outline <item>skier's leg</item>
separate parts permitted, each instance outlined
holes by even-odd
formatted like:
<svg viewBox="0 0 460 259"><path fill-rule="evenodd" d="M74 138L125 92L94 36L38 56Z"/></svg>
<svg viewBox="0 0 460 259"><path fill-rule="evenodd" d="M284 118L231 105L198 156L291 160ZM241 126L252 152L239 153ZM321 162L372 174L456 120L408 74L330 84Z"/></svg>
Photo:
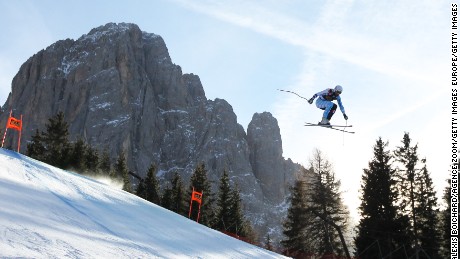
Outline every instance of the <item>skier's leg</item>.
<svg viewBox="0 0 460 259"><path fill-rule="evenodd" d="M330 109L328 114L327 115L327 119L330 120L331 120L331 119L335 112L337 108L337 105L331 102L332 106Z"/></svg>
<svg viewBox="0 0 460 259"><path fill-rule="evenodd" d="M323 113L323 118L329 118L329 115L331 110L334 106L334 104L336 108L337 106L335 104L330 101L323 100L319 99L317 99L316 104L317 107L325 111Z"/></svg>
<svg viewBox="0 0 460 259"><path fill-rule="evenodd" d="M332 102L324 100L318 99L317 98L316 105L317 107L323 110L324 110L321 122L319 124L327 125L329 124L329 120L328 118L330 111L332 108L334 104Z"/></svg>

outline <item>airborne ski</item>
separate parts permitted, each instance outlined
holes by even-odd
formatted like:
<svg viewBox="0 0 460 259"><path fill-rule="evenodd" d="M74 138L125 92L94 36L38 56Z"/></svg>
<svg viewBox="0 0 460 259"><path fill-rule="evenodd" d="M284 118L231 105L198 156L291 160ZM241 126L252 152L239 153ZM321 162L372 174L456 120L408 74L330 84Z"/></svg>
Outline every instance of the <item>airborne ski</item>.
<svg viewBox="0 0 460 259"><path fill-rule="evenodd" d="M344 127L342 128L349 127L353 127L353 125L322 125L317 123L313 123L305 122L305 126L315 126L330 127L337 127L341 128Z"/></svg>
<svg viewBox="0 0 460 259"><path fill-rule="evenodd" d="M356 134L355 133L354 131L350 131L343 129L345 128L352 127L352 125L342 126L344 125L323 125L310 123L306 123L305 126L317 126L330 129L339 131L352 134Z"/></svg>

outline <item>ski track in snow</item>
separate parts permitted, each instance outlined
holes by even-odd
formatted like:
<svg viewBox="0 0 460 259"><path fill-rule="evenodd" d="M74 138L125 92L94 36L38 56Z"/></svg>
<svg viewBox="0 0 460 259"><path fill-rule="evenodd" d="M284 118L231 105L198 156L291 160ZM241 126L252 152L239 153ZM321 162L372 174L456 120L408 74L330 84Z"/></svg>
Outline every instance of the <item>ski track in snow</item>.
<svg viewBox="0 0 460 259"><path fill-rule="evenodd" d="M282 256L232 238L141 199L133 195L87 177L55 168L12 151L0 149L0 257L57 258L206 258L285 258Z"/></svg>

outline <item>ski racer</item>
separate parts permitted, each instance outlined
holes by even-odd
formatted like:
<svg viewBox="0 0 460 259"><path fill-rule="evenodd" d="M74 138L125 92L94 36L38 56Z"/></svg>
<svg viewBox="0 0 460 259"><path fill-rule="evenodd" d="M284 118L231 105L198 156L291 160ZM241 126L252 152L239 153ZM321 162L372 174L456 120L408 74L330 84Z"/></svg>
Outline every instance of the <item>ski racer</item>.
<svg viewBox="0 0 460 259"><path fill-rule="evenodd" d="M348 120L348 116L346 115L345 110L342 103L340 95L343 91L343 86L337 85L334 89L328 88L324 90L313 95L308 101L311 105L316 97L318 97L316 102L316 106L320 109L324 110L322 120L317 124L322 125L330 125L330 121L335 112L337 108L337 104L336 104L331 101L337 100L337 102L343 115L345 120Z"/></svg>

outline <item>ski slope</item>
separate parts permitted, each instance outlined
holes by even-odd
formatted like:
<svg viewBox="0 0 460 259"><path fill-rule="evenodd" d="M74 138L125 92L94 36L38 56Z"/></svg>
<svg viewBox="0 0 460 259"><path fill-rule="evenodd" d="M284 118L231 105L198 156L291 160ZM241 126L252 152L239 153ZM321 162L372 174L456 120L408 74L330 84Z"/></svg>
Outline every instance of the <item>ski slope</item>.
<svg viewBox="0 0 460 259"><path fill-rule="evenodd" d="M286 258L280 255L235 239L201 225L114 187L83 176L56 168L9 150L0 149L0 257L65 258Z"/></svg>

